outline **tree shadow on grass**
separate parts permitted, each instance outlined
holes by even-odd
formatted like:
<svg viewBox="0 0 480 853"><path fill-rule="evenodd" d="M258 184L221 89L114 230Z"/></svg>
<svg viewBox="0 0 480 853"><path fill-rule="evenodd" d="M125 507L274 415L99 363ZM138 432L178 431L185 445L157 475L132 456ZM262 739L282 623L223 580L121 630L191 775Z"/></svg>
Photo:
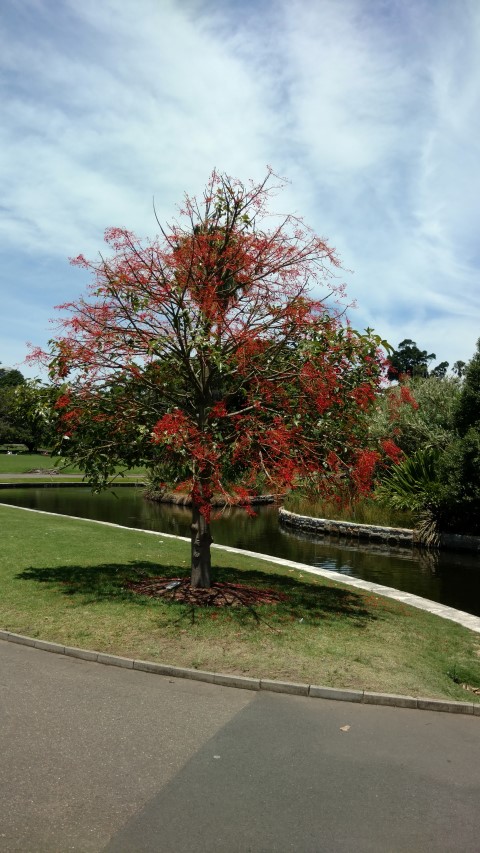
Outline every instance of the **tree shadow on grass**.
<svg viewBox="0 0 480 853"><path fill-rule="evenodd" d="M256 570L241 571L227 566L214 569L214 581L243 584L265 590L272 590L280 594L281 600L274 605L260 605L254 608L220 608L224 611L235 612L241 620L248 609L267 617L272 624L279 624L288 620L299 620L311 623L328 619L347 618L356 622L360 626L377 619L378 615L368 608L362 596L351 590L325 585L315 585L292 577L270 574ZM145 606L158 601L175 608L176 613L191 613L193 608L164 596L158 599L136 593L127 587L127 583L147 578L161 577L166 579L184 577L190 573L186 566L170 565L166 566L148 561L132 561L127 563L106 563L95 566L70 565L51 567L29 567L15 576L18 579L48 584L66 596L82 596L84 605L109 600L122 600ZM206 610L196 605L197 610Z"/></svg>
<svg viewBox="0 0 480 853"><path fill-rule="evenodd" d="M127 563L105 563L94 566L70 565L51 567L29 567L17 575L18 579L46 583L56 588L63 594L69 596L80 595L89 597L87 603L93 600L102 601L106 599L120 599L139 600L140 604L145 602L142 596L134 596L125 586L126 582L140 578L161 575L165 577L176 577L186 574L186 568L172 565L164 566L148 561L132 561Z"/></svg>
<svg viewBox="0 0 480 853"><path fill-rule="evenodd" d="M249 570L243 573L231 568L217 568L215 572L217 580L234 580L267 589L272 589L285 596L285 600L278 603L271 611L281 622L286 618L304 619L309 622L346 617L362 624L378 620L378 615L369 609L361 595L352 590L321 584L308 583L293 577L282 575L274 575L256 570Z"/></svg>

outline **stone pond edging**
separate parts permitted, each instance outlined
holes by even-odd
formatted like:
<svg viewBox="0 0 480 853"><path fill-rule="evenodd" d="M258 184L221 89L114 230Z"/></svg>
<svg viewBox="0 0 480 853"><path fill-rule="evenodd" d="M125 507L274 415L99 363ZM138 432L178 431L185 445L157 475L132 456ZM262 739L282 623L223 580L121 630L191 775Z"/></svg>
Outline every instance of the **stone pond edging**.
<svg viewBox="0 0 480 853"><path fill-rule="evenodd" d="M413 546L415 542L414 530L405 528L383 527L382 526L361 524L352 522L313 517L297 514L280 507L279 512L279 522L283 525L308 533L317 533L350 537L375 542L381 542L389 545L404 546Z"/></svg>
<svg viewBox="0 0 480 853"><path fill-rule="evenodd" d="M280 525L290 529L309 534L316 534L346 537L372 543L382 544L395 547L422 547L417 538L415 529L399 528L365 524L314 517L296 514L280 506L278 516ZM446 549L475 551L480 553L480 537L451 534L442 534L440 538L440 546Z"/></svg>
<svg viewBox="0 0 480 853"><path fill-rule="evenodd" d="M225 499L213 497L210 505L215 509L219 508L240 509L250 506L254 506L277 503L278 499L277 495L270 494L266 495L258 495L247 499L243 499L229 503ZM192 499L190 495L181 493L169 492L160 492L153 490L149 491L148 488L145 493L146 499L155 503L159 503L187 507L191 507L192 503Z"/></svg>

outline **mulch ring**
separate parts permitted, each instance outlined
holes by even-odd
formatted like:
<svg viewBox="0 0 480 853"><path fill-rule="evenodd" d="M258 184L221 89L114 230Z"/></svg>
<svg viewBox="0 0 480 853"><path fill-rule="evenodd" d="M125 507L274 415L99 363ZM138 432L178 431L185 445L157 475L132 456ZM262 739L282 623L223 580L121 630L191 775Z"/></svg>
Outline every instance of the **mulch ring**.
<svg viewBox="0 0 480 853"><path fill-rule="evenodd" d="M225 582L213 582L210 589L191 588L189 578L180 578L150 577L137 581L129 581L125 583L125 587L137 594L158 598L162 597L176 602L204 607L236 607L262 605L275 605L287 599L285 594L269 589L262 589L245 585Z"/></svg>

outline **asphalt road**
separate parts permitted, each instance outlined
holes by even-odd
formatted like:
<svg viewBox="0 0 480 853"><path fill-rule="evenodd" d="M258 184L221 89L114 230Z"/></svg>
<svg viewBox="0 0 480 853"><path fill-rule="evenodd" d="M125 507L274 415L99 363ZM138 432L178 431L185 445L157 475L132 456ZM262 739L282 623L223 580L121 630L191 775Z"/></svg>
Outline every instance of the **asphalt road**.
<svg viewBox="0 0 480 853"><path fill-rule="evenodd" d="M360 705L220 687L86 662L0 641L0 851L8 853L63 853L67 851L122 853L244 852L375 851L451 851L467 853L480 850L480 717Z"/></svg>

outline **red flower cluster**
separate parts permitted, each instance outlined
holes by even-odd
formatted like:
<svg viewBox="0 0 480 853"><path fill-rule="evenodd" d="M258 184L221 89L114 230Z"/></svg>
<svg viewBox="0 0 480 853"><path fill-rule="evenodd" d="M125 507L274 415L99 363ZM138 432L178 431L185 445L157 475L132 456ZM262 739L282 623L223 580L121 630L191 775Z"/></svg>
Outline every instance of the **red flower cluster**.
<svg viewBox="0 0 480 853"><path fill-rule="evenodd" d="M358 493L362 495L368 495L372 488L372 482L375 469L380 458L379 454L375 451L371 450L363 450L358 453L355 467L352 472L352 477L357 487Z"/></svg>
<svg viewBox="0 0 480 853"><path fill-rule="evenodd" d="M188 439L192 437L192 427L184 413L176 408L173 412L165 414L155 425L152 431L152 441L155 443L166 443L176 445L181 445Z"/></svg>
<svg viewBox="0 0 480 853"><path fill-rule="evenodd" d="M224 401L218 401L211 408L209 416L212 420L221 418L226 417L228 413L226 405Z"/></svg>
<svg viewBox="0 0 480 853"><path fill-rule="evenodd" d="M364 383L353 389L352 396L359 408L363 411L368 409L375 398L375 391L369 383Z"/></svg>
<svg viewBox="0 0 480 853"><path fill-rule="evenodd" d="M386 439L381 442L381 446L384 452L388 458L392 460L396 464L398 464L404 455L403 451L397 446L393 440L389 439Z"/></svg>
<svg viewBox="0 0 480 853"><path fill-rule="evenodd" d="M402 403L405 403L411 405L413 409L418 409L419 405L407 384L401 385L400 394Z"/></svg>

